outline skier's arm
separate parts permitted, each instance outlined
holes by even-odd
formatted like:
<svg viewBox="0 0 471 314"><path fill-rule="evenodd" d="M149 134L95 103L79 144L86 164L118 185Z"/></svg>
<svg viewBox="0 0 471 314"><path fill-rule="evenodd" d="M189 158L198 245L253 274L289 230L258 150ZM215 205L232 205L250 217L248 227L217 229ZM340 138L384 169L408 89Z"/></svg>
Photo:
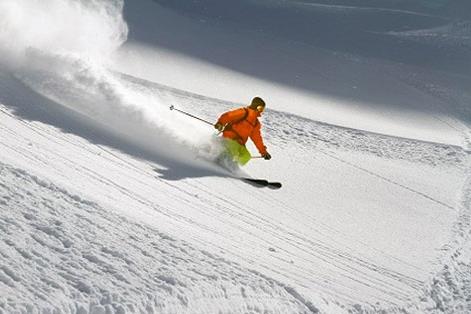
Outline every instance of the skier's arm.
<svg viewBox="0 0 471 314"><path fill-rule="evenodd" d="M256 147L262 156L264 156L268 154L267 151L265 144L264 146L263 140L261 134L261 124L259 123L257 123L250 136L251 139L254 143Z"/></svg>
<svg viewBox="0 0 471 314"><path fill-rule="evenodd" d="M240 108L232 111L227 112L221 115L217 122L218 123L222 125L225 125L234 121L237 121L241 119L246 115L245 110L244 108Z"/></svg>

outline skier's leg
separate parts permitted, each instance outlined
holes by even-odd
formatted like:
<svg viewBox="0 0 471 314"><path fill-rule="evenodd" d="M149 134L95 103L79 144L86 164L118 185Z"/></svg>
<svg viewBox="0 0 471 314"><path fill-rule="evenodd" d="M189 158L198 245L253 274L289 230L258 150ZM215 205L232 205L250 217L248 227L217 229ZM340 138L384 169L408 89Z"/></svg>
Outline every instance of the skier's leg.
<svg viewBox="0 0 471 314"><path fill-rule="evenodd" d="M241 165L245 165L251 158L251 156L247 148L236 141L231 139L226 139L225 144L226 149L229 155L231 156L232 160L240 164Z"/></svg>
<svg viewBox="0 0 471 314"><path fill-rule="evenodd" d="M251 158L251 154L250 153L244 145L241 145L238 143L236 143L240 145L239 150L238 161L239 164L243 166L249 162Z"/></svg>
<svg viewBox="0 0 471 314"><path fill-rule="evenodd" d="M238 163L237 159L238 153L238 143L235 141L231 139L226 138L222 138L222 144L224 149L223 150L216 159L216 162L223 167L229 170L233 171L237 169L238 167Z"/></svg>
<svg viewBox="0 0 471 314"><path fill-rule="evenodd" d="M231 139L225 139L225 142L224 142L227 153L231 156L233 160L237 160L239 153L239 148L240 144L236 141Z"/></svg>

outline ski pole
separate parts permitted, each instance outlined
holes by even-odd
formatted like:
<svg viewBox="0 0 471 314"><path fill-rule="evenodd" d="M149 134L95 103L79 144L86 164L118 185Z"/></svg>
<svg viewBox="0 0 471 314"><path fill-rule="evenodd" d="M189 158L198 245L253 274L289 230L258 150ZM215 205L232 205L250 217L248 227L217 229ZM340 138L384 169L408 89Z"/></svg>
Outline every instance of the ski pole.
<svg viewBox="0 0 471 314"><path fill-rule="evenodd" d="M173 106L175 105L171 105L170 108L170 110L175 110L181 113L191 117L195 119L199 120L206 123L210 125L212 125L214 124L210 122L195 116L191 114L184 111L178 109Z"/></svg>

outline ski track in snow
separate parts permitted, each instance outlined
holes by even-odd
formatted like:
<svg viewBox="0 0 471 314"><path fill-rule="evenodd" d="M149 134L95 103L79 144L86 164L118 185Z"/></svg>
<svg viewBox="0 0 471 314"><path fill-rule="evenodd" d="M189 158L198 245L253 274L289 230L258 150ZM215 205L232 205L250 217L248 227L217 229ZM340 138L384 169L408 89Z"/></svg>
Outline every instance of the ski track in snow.
<svg viewBox="0 0 471 314"><path fill-rule="evenodd" d="M280 313L295 309L300 312L309 312L308 308L293 296L293 292L275 281L242 268L236 264L216 257L207 252L196 250L187 243L175 239L145 225L132 222L123 217L110 212L93 203L23 171L1 163L0 172L3 179L8 185L0 183L1 207L0 229L2 233L0 279L2 295L0 299L0 311L7 313L21 311L46 313L58 309L65 313L123 313L148 312L171 313L201 313L209 311L262 313L266 311Z"/></svg>
<svg viewBox="0 0 471 314"><path fill-rule="evenodd" d="M465 49L469 51L471 47L471 21L455 21L444 26L429 29L425 29L397 32L389 32L386 34L399 37L407 40L430 43L436 46L443 47L449 47L449 49Z"/></svg>
<svg viewBox="0 0 471 314"><path fill-rule="evenodd" d="M329 12L336 11L347 12L351 13L368 11L366 12L373 12L395 14L402 14L420 16L432 17L436 17L436 16L428 14L417 12L405 10L395 9L376 7L354 6L343 5L333 4L324 4L307 2L297 1L293 1L293 4L297 5L301 7L305 6L307 7L311 7Z"/></svg>
<svg viewBox="0 0 471 314"><path fill-rule="evenodd" d="M276 195L227 178L190 178L174 181L157 176L163 171L156 160L141 159L104 144L98 144L39 121L24 119L6 104L0 107L1 162L0 203L1 254L0 287L0 312L53 310L58 309L65 313L125 313L129 312L190 313L224 312L231 313L306 313L326 310L333 312L347 311L346 304L354 311L400 310L426 287L431 272L438 271L437 265L423 269L411 259L364 242L349 247L349 234L312 215L307 210ZM453 228L461 236L454 248L460 254L467 255L464 243L469 243L469 213L469 201L465 200L464 210L457 207L452 196L444 192L433 194L420 185L410 186L410 181L400 182L380 172L347 157L350 152L374 160L384 160L441 174L458 187L464 180L468 154L460 147L387 136L324 124L285 113L267 110L264 126L268 143L279 150L290 149L333 163L394 188L433 208L433 215L448 217L446 221L460 218ZM236 105L124 76L129 85L151 90L168 103L178 103L185 109L197 109L205 118L212 119L221 111ZM446 267L437 277L429 291L440 291L436 286L442 282L449 283ZM461 264L453 257L451 266L466 272L466 264ZM236 194L250 193L250 200L241 200ZM308 293L320 290L322 295Z"/></svg>

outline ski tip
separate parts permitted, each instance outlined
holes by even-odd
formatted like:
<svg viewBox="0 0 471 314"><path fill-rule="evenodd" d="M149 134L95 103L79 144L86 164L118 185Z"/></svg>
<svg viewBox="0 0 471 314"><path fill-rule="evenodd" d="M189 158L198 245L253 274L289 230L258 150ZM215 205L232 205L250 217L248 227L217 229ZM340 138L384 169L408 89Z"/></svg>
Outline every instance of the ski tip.
<svg viewBox="0 0 471 314"><path fill-rule="evenodd" d="M279 182L269 182L268 185L269 188L274 189L280 189L282 186L283 185Z"/></svg>

